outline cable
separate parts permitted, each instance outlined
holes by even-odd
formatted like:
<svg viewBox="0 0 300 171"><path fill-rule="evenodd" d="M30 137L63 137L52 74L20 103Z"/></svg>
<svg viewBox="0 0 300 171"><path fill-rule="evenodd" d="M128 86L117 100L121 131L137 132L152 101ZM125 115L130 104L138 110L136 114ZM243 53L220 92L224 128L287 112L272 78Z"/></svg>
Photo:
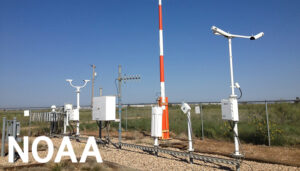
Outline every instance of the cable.
<svg viewBox="0 0 300 171"><path fill-rule="evenodd" d="M243 149L238 135L237 134L234 130L234 123L230 121L228 121L230 126L231 126L231 130L229 131L232 131L234 133L235 137L237 137L238 142L240 147L240 150L242 155L241 162L240 161L241 165L245 159L245 154L246 154ZM248 165L251 169L253 171L253 169L251 165L247 163L244 164Z"/></svg>
<svg viewBox="0 0 300 171"><path fill-rule="evenodd" d="M240 92L240 96L236 99L241 99L242 95L242 91L241 88L238 88Z"/></svg>
<svg viewBox="0 0 300 171"><path fill-rule="evenodd" d="M229 121L228 120L230 127L231 125L231 130L234 134L236 138L237 137L238 142L241 150L240 150L243 156L245 156L245 154L240 141L239 137L235 131L234 130L234 126L233 122Z"/></svg>

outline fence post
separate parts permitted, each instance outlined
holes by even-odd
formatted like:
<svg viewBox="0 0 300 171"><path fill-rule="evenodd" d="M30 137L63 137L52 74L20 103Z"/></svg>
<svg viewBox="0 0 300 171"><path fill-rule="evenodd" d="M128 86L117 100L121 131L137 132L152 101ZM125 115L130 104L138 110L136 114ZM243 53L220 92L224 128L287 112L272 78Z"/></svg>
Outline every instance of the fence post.
<svg viewBox="0 0 300 171"><path fill-rule="evenodd" d="M203 120L203 116L202 103L200 103L200 109L201 123L201 128L202 134L201 132L202 136L201 139L204 140L204 129Z"/></svg>
<svg viewBox="0 0 300 171"><path fill-rule="evenodd" d="M31 121L32 119L31 116L32 118L31 113L31 109L29 109L29 131L28 135L31 136Z"/></svg>
<svg viewBox="0 0 300 171"><path fill-rule="evenodd" d="M266 115L267 126L268 140L268 146L271 146L270 137L269 123L268 110L268 106L267 101L265 101L265 105Z"/></svg>
<svg viewBox="0 0 300 171"><path fill-rule="evenodd" d="M6 121L6 117L3 117L3 122L2 137L2 142L1 146L2 144L1 149L1 157L4 157L5 149L5 135Z"/></svg>
<svg viewBox="0 0 300 171"><path fill-rule="evenodd" d="M127 130L127 122L128 118L127 113L127 104L126 107L126 132Z"/></svg>

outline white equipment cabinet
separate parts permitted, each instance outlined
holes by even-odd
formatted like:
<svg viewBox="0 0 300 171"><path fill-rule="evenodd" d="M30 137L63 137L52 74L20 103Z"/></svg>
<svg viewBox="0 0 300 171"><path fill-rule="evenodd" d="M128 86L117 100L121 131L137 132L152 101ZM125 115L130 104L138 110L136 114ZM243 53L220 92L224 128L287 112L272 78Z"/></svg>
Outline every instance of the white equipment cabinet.
<svg viewBox="0 0 300 171"><path fill-rule="evenodd" d="M79 121L79 110L77 109L73 109L71 113L70 111L70 115L69 120L72 121Z"/></svg>
<svg viewBox="0 0 300 171"><path fill-rule="evenodd" d="M157 106L153 107L152 108L152 113L151 130L151 136L154 137L162 137L162 117L163 111L161 107Z"/></svg>
<svg viewBox="0 0 300 171"><path fill-rule="evenodd" d="M222 112L222 119L224 120L239 121L238 110L238 103L236 98L231 98L227 99L222 99L221 104L222 108L221 106Z"/></svg>
<svg viewBox="0 0 300 171"><path fill-rule="evenodd" d="M115 121L116 119L116 97L114 96L101 96L99 97L94 97L93 100L92 120L103 121Z"/></svg>

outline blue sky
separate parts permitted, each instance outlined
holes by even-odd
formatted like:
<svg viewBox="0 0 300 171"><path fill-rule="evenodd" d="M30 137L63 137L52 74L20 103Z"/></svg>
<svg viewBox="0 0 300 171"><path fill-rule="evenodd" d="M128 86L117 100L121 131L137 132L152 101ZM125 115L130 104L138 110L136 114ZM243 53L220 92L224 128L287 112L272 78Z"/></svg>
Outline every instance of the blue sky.
<svg viewBox="0 0 300 171"><path fill-rule="evenodd" d="M160 90L159 75L158 13L158 0L111 0L107 1L93 0L86 1L80 0L51 0L46 1L32 0L0 0L0 107L40 106L61 105L68 102L75 103L76 97L73 89L65 82L65 78L73 78L75 84L81 84L83 79L91 79L92 71L90 64L95 64L98 75L95 81L95 95L99 94L99 87L103 87L104 96L117 94L114 81L117 76L117 68L120 63L123 67L123 73L129 74L141 74L142 80L127 82L123 87L123 103L154 102ZM254 41L243 39L233 39L233 56L235 76L235 81L239 82L243 90L243 100L286 99L293 99L300 95L300 50L299 46L300 34L298 34L300 26L300 1L296 0L284 1L280 0L258 1L235 1L163 0L163 13L164 35L166 92L170 102L187 101L217 101L230 95L230 84L228 46L227 39L212 34L210 27L214 25L232 33L250 35L263 31L266 35L261 39ZM87 87L82 89L81 98L82 105L90 104L91 90L90 82Z"/></svg>

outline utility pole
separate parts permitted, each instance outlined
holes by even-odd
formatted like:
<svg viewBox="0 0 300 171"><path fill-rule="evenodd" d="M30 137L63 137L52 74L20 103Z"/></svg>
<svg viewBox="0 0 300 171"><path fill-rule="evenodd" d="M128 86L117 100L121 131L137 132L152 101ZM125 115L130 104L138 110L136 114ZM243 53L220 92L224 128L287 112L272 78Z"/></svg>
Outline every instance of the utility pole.
<svg viewBox="0 0 300 171"><path fill-rule="evenodd" d="M121 124L122 118L122 93L121 89L122 85L122 81L133 80L141 79L139 78L141 77L137 75L133 76L122 76L122 69L121 65L118 65L118 78L115 80L118 81L117 94L118 92L118 105L119 121L120 119L119 124L119 128L118 132L119 136L118 137L119 143L121 143L122 133L122 128ZM120 146L119 146L120 148L122 147Z"/></svg>
<svg viewBox="0 0 300 171"><path fill-rule="evenodd" d="M91 102L91 109L93 107L93 103L94 91L94 82L96 74L95 70L96 66L93 64L91 65L90 65L93 69L92 82L92 89Z"/></svg>
<svg viewBox="0 0 300 171"><path fill-rule="evenodd" d="M122 69L120 64L118 67L118 104L119 120L120 118L119 125L119 132L118 130L119 135L118 140L119 138L119 143L121 143L121 139L122 135L121 136L122 131L121 122L122 111L121 96L121 92L122 76Z"/></svg>

